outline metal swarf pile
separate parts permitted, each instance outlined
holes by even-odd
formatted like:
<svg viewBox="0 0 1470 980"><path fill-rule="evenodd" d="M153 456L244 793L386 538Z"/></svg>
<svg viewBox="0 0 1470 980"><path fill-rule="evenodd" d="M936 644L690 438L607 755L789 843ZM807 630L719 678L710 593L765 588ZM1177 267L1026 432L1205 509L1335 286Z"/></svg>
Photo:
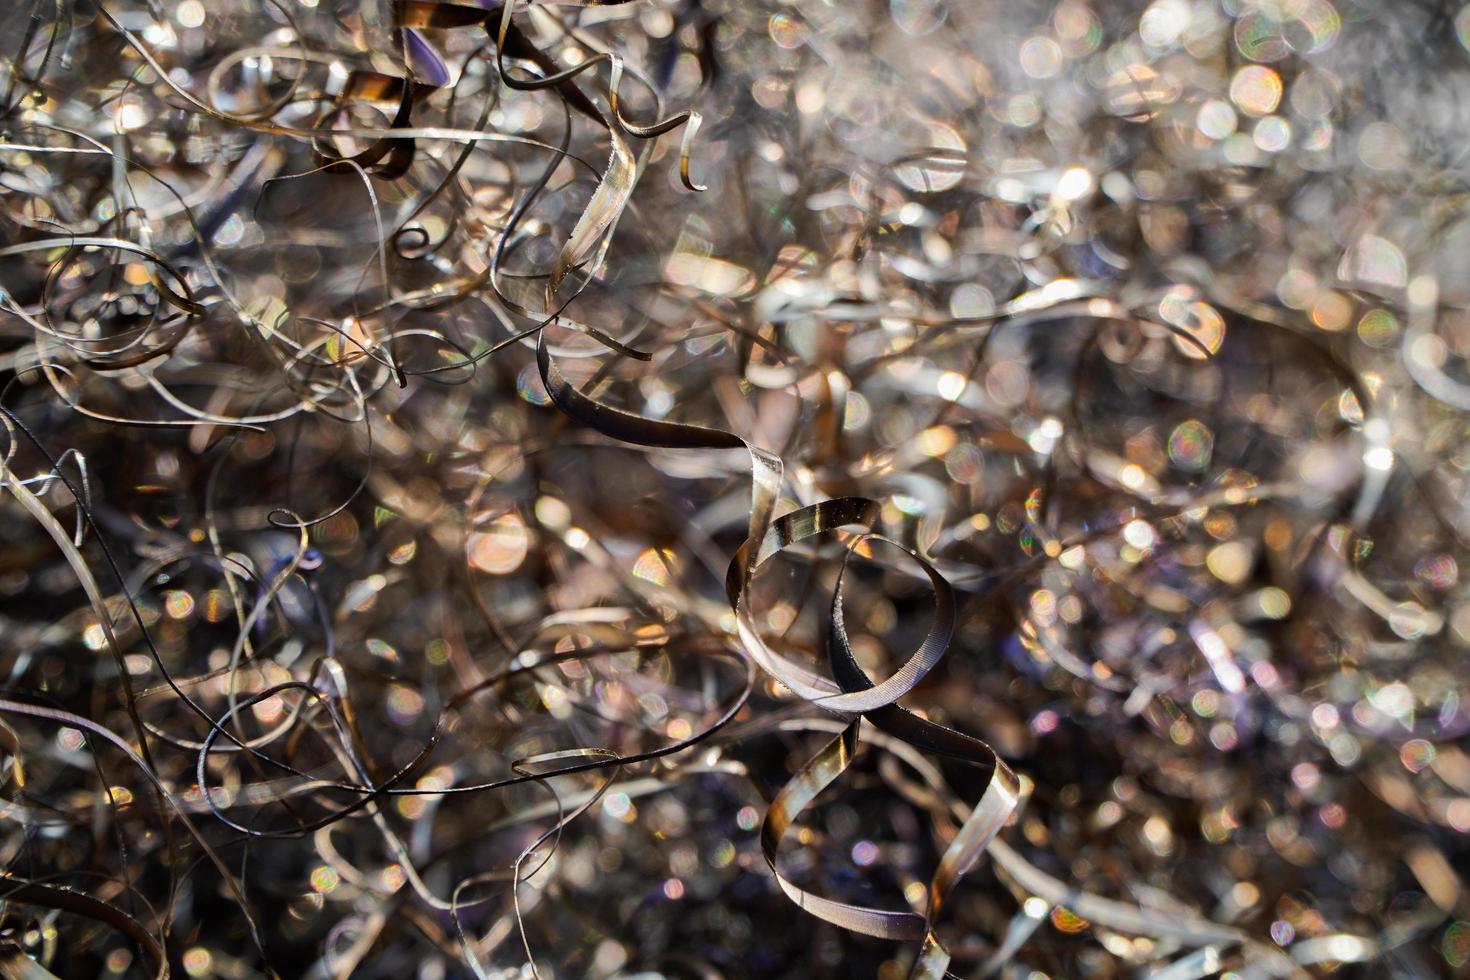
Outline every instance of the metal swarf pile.
<svg viewBox="0 0 1470 980"><path fill-rule="evenodd" d="M5 977L614 978L1437 978L1470 967L1470 213L1470 8L1437 0L507 0L6 0L0 10L0 969Z"/></svg>

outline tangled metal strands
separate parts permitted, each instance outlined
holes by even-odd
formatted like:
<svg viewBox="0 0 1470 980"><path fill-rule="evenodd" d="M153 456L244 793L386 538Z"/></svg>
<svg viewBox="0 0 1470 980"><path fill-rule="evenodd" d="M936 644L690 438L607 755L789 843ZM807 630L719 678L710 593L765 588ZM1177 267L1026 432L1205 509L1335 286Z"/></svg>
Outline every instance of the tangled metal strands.
<svg viewBox="0 0 1470 980"><path fill-rule="evenodd" d="M1470 7L1430 0L608 0L6 0L0 11L0 977L417 978L1440 978L1470 969L1470 579L1470 116Z"/></svg>

